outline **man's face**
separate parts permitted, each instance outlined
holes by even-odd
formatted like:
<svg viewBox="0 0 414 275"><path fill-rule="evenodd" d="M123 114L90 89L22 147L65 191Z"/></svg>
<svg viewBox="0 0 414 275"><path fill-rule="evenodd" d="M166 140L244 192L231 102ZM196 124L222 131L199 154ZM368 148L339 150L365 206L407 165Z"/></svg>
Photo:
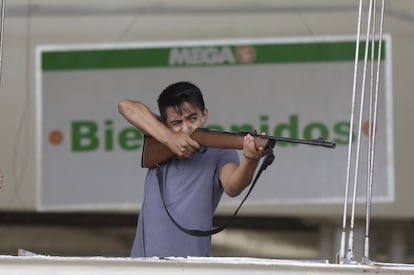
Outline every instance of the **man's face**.
<svg viewBox="0 0 414 275"><path fill-rule="evenodd" d="M173 107L166 107L166 123L168 128L175 132L182 132L187 134L191 134L196 128L204 127L206 120L207 122L208 112L206 108L203 113L199 108L194 105L190 103L184 102L181 107L182 113L177 113Z"/></svg>

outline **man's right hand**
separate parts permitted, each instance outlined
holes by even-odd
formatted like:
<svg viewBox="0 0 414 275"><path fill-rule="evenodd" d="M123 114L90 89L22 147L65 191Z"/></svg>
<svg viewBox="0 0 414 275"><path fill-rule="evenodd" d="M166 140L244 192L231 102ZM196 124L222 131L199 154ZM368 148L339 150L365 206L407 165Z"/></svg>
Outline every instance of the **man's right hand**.
<svg viewBox="0 0 414 275"><path fill-rule="evenodd" d="M192 156L194 152L196 152L200 147L200 145L188 135L189 134L179 132L179 133L172 132L169 136L167 141L167 145L173 153L179 157L180 158L188 158Z"/></svg>

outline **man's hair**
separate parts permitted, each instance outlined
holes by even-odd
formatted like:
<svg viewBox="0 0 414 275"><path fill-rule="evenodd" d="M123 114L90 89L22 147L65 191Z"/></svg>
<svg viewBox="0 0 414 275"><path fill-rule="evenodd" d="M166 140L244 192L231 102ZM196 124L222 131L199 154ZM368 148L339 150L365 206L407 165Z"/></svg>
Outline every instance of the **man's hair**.
<svg viewBox="0 0 414 275"><path fill-rule="evenodd" d="M176 82L166 87L160 95L157 101L161 119L165 122L167 117L166 116L166 109L169 107L173 107L178 114L182 114L182 105L186 102L191 104L199 108L204 113L205 105L203 96L200 90L197 86L192 83L188 82Z"/></svg>

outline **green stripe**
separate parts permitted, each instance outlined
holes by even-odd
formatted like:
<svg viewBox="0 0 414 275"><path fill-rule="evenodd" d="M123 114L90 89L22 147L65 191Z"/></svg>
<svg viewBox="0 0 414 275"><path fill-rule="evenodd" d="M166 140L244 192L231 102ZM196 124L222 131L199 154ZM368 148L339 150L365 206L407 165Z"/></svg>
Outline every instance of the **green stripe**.
<svg viewBox="0 0 414 275"><path fill-rule="evenodd" d="M295 44L285 44L277 45L277 49L273 46L266 45L262 46L257 46L256 49L258 55L256 63L288 63L321 62L346 61L355 61L355 42L336 42L334 43L317 43ZM366 42L361 42L359 51L359 60L363 60ZM384 58L385 50L383 46L382 51L382 58ZM375 54L378 50L378 43L376 43Z"/></svg>
<svg viewBox="0 0 414 275"><path fill-rule="evenodd" d="M169 49L113 49L111 50L86 50L43 52L42 55L42 70L46 71L57 70L68 70L91 69L129 68L146 67L154 67L165 66L165 60L168 60Z"/></svg>
<svg viewBox="0 0 414 275"><path fill-rule="evenodd" d="M97 69L132 68L169 67L169 53L171 48L164 47L160 48L112 49L49 51L42 52L42 71ZM255 48L256 54L256 59L251 63L219 64L175 65L172 67L199 66L225 66L278 63L328 62L341 61L353 61L355 57L355 42L349 41L343 42L315 42L301 43L279 44L264 44L248 45ZM365 42L361 42L359 59L362 60L364 55ZM233 54L238 45L218 45L214 47L231 47ZM385 41L384 41L381 55L383 60L385 54ZM205 48L208 46L187 47L190 48ZM183 50L186 47L175 47ZM377 49L378 43L375 44Z"/></svg>

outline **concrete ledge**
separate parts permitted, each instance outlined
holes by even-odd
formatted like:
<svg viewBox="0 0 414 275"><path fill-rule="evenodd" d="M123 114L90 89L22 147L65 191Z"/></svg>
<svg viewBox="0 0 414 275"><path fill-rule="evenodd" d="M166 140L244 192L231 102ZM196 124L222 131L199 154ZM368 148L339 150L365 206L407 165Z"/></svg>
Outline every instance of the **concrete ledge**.
<svg viewBox="0 0 414 275"><path fill-rule="evenodd" d="M350 264L344 265L330 264L323 260L318 260L312 261L267 259L253 258L218 258L213 257L207 258L116 258L94 257L65 257L43 256L36 255L34 256L0 256L0 269L7 274L73 274L117 274L121 272L124 274L136 274L139 272L146 274L226 274L230 271L239 274L367 274L371 273L376 274L414 274L414 265L404 265L380 263L369 265Z"/></svg>

